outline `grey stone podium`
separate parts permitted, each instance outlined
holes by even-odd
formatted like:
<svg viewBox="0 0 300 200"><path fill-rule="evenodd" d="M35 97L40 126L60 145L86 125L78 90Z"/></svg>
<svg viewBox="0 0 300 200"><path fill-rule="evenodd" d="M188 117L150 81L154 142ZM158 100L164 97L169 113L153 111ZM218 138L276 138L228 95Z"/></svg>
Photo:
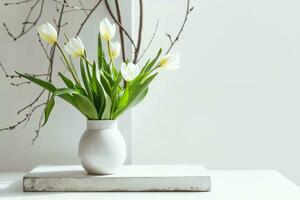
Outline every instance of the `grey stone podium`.
<svg viewBox="0 0 300 200"><path fill-rule="evenodd" d="M29 173L23 177L23 192L88 192L121 191L131 191L135 192L144 191L192 191L205 192L210 191L211 179L206 173L206 171L204 167L200 165L124 165L116 174L110 175L90 175L86 173L82 167L78 165L79 166L39 166L35 168Z"/></svg>

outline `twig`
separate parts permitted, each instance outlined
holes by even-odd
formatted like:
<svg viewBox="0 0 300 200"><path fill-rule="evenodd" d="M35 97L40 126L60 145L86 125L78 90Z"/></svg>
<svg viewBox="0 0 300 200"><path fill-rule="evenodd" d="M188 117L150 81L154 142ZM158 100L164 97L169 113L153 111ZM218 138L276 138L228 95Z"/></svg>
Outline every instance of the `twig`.
<svg viewBox="0 0 300 200"><path fill-rule="evenodd" d="M191 13L194 8L195 7L190 7L190 0L187 0L186 12L184 20L182 25L175 39L173 41L170 34L166 34L170 41L170 46L166 52L167 55L171 50L174 47L175 43L179 41L179 38L183 31L185 26L188 19L189 14Z"/></svg>
<svg viewBox="0 0 300 200"><path fill-rule="evenodd" d="M143 23L143 0L139 0L139 22L138 37L136 50L134 55L134 59L133 62L136 63L137 61L140 49L142 40Z"/></svg>
<svg viewBox="0 0 300 200"><path fill-rule="evenodd" d="M39 43L43 50L48 60L49 61L50 61L50 57L49 56L46 48L42 42L40 37L38 33L37 36L38 34L38 39Z"/></svg>
<svg viewBox="0 0 300 200"><path fill-rule="evenodd" d="M100 4L102 1L103 0L98 0L98 1L88 14L81 24L80 25L80 26L76 34L78 36L80 33L83 27L89 18Z"/></svg>
<svg viewBox="0 0 300 200"><path fill-rule="evenodd" d="M18 5L31 2L32 1L34 0L24 0L22 1L12 2L8 3L4 3L5 6L16 5Z"/></svg>
<svg viewBox="0 0 300 200"><path fill-rule="evenodd" d="M64 14L73 12L84 11L82 12L87 13L87 11L91 11L91 9L70 9L72 10L68 10L64 11Z"/></svg>
<svg viewBox="0 0 300 200"><path fill-rule="evenodd" d="M31 107L36 103L37 103L45 91L45 89L43 89L32 102L27 105L19 110L18 112L17 110L17 114L20 114L21 113L25 110Z"/></svg>
<svg viewBox="0 0 300 200"><path fill-rule="evenodd" d="M35 131L35 135L33 139L32 140L32 144L33 146L38 137L42 126L42 121L44 114L45 113L42 113L39 120L38 127Z"/></svg>
<svg viewBox="0 0 300 200"><path fill-rule="evenodd" d="M8 74L4 67L2 63L0 61L0 66L6 77L6 78L10 78L12 79L17 78L21 78L21 76L19 75L14 75ZM26 73L24 74L29 75L33 77L41 77L49 75L44 73L40 74L36 74Z"/></svg>
<svg viewBox="0 0 300 200"><path fill-rule="evenodd" d="M39 108L41 108L41 107L46 105L46 102L39 104L35 106L28 112L27 116L28 116L26 121L23 127L21 128L23 128L27 125L30 120L32 115L35 111L36 110Z"/></svg>
<svg viewBox="0 0 300 200"><path fill-rule="evenodd" d="M31 82L29 81L22 81L24 82L15 83L11 82L11 85L16 87L27 84L31 84Z"/></svg>
<svg viewBox="0 0 300 200"><path fill-rule="evenodd" d="M121 44L122 55L122 59L124 63L126 58L125 49L124 34L123 30L119 27L119 32ZM116 11L117 13L118 22L122 25L122 21L121 12L119 4L119 1L117 0L115 0Z"/></svg>
<svg viewBox="0 0 300 200"><path fill-rule="evenodd" d="M3 25L8 35L15 41L20 38L32 29L37 23L41 17L43 11L44 5L44 0L36 0L34 4L30 8L25 20L22 24L22 29L18 36L14 36L10 31L6 23L3 23ZM40 1L41 3L40 9L38 15L33 22L30 22L29 20L33 11L35 8L39 3ZM31 25L27 28L26 30L27 25Z"/></svg>
<svg viewBox="0 0 300 200"><path fill-rule="evenodd" d="M82 8L81 11L82 9L87 16L88 14L87 10L91 10L89 9L85 9L85 6L84 6L82 1L80 0L78 0L80 5L81 5Z"/></svg>
<svg viewBox="0 0 300 200"><path fill-rule="evenodd" d="M159 21L157 21L155 29L153 34L148 44L141 55L137 60L137 64L140 60L141 58L142 60L142 58L145 54L151 45L156 35L158 29L159 23Z"/></svg>
<svg viewBox="0 0 300 200"><path fill-rule="evenodd" d="M82 9L82 8L75 6L64 1L57 0L53 0L54 2L64 5L65 7L69 7L75 9L80 9L78 10Z"/></svg>
<svg viewBox="0 0 300 200"><path fill-rule="evenodd" d="M26 114L24 118L20 121L19 121L15 124L4 128L0 129L0 133L2 131L9 131L14 129L26 121L28 117L27 114Z"/></svg>

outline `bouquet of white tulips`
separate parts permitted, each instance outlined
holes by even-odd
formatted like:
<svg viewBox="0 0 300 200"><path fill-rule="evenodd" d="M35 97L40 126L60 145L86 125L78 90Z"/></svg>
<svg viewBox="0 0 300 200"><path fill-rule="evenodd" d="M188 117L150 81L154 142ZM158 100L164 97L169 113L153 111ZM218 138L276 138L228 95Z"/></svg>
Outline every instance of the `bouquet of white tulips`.
<svg viewBox="0 0 300 200"><path fill-rule="evenodd" d="M59 76L66 86L63 88L58 88L51 83L26 74L16 72L21 76L51 92L52 94L47 103L45 110L45 125L53 108L55 103L55 97L59 97L68 102L90 120L108 120L115 119L121 114L129 108L134 106L141 102L147 94L149 85L162 69L174 69L179 67L179 55L167 55L161 58L162 49L160 49L154 59L149 59L141 68L136 64L132 63L128 59L119 66L116 66L115 61L119 55L121 46L119 42L112 42L116 31L116 27L113 23L112 25L106 17L100 24L100 32L98 36L98 58L97 62L88 59L83 43L79 37L75 37L67 40L63 50L57 41L57 32L51 24L47 23L37 28L40 37L51 45L56 45L62 55L63 58L71 77L69 77L59 72ZM72 61L72 57L79 59L79 69L77 70ZM104 43L107 48L107 57L103 51ZM68 57L65 52L70 55Z"/></svg>

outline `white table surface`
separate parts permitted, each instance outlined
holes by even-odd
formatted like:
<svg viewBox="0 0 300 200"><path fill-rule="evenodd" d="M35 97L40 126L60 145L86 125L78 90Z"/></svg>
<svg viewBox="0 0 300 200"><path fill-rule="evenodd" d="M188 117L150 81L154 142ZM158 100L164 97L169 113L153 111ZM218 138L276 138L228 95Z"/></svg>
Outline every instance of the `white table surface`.
<svg viewBox="0 0 300 200"><path fill-rule="evenodd" d="M8 199L41 200L45 199L66 200L83 200L87 199L108 200L194 200L198 199L203 200L300 200L300 188L290 181L285 177L276 171L272 170L234 170L232 171L208 171L212 179L212 191L203 193L195 192L131 192L125 192L83 193L79 192L75 193L24 193L22 190L22 178L25 173L19 172L14 173L12 172L0 172L0 199Z"/></svg>

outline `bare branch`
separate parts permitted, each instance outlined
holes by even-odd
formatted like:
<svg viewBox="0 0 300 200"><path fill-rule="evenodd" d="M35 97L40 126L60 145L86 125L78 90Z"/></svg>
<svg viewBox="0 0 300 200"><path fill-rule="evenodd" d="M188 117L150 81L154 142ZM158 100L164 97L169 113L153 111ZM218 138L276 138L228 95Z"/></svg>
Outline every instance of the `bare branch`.
<svg viewBox="0 0 300 200"><path fill-rule="evenodd" d="M32 114L39 108L40 108L46 105L46 102L42 103L41 103L35 106L28 112L27 116L28 116L26 121L22 128L24 128L28 123L31 119Z"/></svg>
<svg viewBox="0 0 300 200"><path fill-rule="evenodd" d="M42 122L44 114L45 113L42 113L39 120L38 127L35 131L35 135L33 139L32 140L32 144L33 146L38 137L42 126Z"/></svg>
<svg viewBox="0 0 300 200"><path fill-rule="evenodd" d="M87 16L88 14L87 10L91 10L89 9L85 9L85 6L84 6L82 1L80 0L78 0L80 5L81 5L82 8L81 11L82 9Z"/></svg>
<svg viewBox="0 0 300 200"><path fill-rule="evenodd" d="M23 111L29 108L30 108L37 103L45 91L45 89L43 89L32 102L27 105L19 110L17 113L18 114L22 113Z"/></svg>
<svg viewBox="0 0 300 200"><path fill-rule="evenodd" d="M124 32L119 26L119 32L121 44L122 54L122 59L124 63L126 58L125 49L124 33ZM117 13L118 21L122 26L122 21L121 12L119 4L119 1L117 0L115 0L116 9Z"/></svg>
<svg viewBox="0 0 300 200"><path fill-rule="evenodd" d="M10 78L12 79L17 78L21 78L21 76L19 75L14 75L8 74L4 67L2 63L0 61L0 66L6 77L6 78ZM43 74L45 73L39 74L34 74L26 73L26 75L29 75L33 77L41 77L49 75L47 74Z"/></svg>
<svg viewBox="0 0 300 200"><path fill-rule="evenodd" d="M170 46L167 51L166 54L168 54L171 50L174 47L175 43L179 41L179 38L183 31L185 26L188 19L189 14L191 13L194 8L195 7L190 7L190 0L187 0L187 3L185 17L183 23L178 33L177 34L176 38L173 41L170 34L166 34L170 41Z"/></svg>
<svg viewBox="0 0 300 200"><path fill-rule="evenodd" d="M89 13L86 11L91 11L91 9L72 9L64 11L64 14L74 12L83 11L85 13Z"/></svg>
<svg viewBox="0 0 300 200"><path fill-rule="evenodd" d="M98 0L98 1L95 5L91 10L89 13L80 25L80 26L76 34L78 36L80 33L85 24L89 18L94 12L98 6L99 6L102 1L103 0Z"/></svg>
<svg viewBox="0 0 300 200"><path fill-rule="evenodd" d="M3 128L0 129L0 133L2 131L10 131L16 128L26 121L28 117L27 114L26 114L24 118L16 123L16 124Z"/></svg>
<svg viewBox="0 0 300 200"><path fill-rule="evenodd" d="M24 82L15 83L11 82L11 85L17 87L23 85L31 84L31 82L29 81L22 81Z"/></svg>
<svg viewBox="0 0 300 200"><path fill-rule="evenodd" d="M133 62L136 63L137 61L140 49L142 40L143 23L143 0L139 0L139 22L138 37L136 50L134 55L134 59Z"/></svg>
<svg viewBox="0 0 300 200"><path fill-rule="evenodd" d="M142 58L145 54L151 45L156 35L158 29L159 23L159 21L157 21L155 29L153 34L148 44L144 50L141 56L137 59L137 63L141 60L139 59L143 59Z"/></svg>
<svg viewBox="0 0 300 200"><path fill-rule="evenodd" d="M21 1L14 2L4 3L5 6L15 5L18 5L28 3L34 0L23 0Z"/></svg>
<svg viewBox="0 0 300 200"><path fill-rule="evenodd" d="M69 7L74 9L78 9L78 10L82 9L82 8L75 6L64 1L56 0L52 0L55 2L65 6L65 7Z"/></svg>
<svg viewBox="0 0 300 200"><path fill-rule="evenodd" d="M38 39L39 43L43 50L48 60L49 62L50 60L50 58L46 48L42 42L40 37L38 33L37 36L38 34Z"/></svg>
<svg viewBox="0 0 300 200"><path fill-rule="evenodd" d="M3 25L8 35L15 41L23 36L31 30L37 23L40 19L43 11L44 5L44 1L46 0L36 0L35 2L30 8L25 20L22 24L22 28L21 32L17 35L16 36L11 32L6 24L7 23L3 23ZM33 22L29 21L32 14L34 10L41 1L41 6L40 6L38 15L37 16ZM26 26L29 25L29 27Z"/></svg>

